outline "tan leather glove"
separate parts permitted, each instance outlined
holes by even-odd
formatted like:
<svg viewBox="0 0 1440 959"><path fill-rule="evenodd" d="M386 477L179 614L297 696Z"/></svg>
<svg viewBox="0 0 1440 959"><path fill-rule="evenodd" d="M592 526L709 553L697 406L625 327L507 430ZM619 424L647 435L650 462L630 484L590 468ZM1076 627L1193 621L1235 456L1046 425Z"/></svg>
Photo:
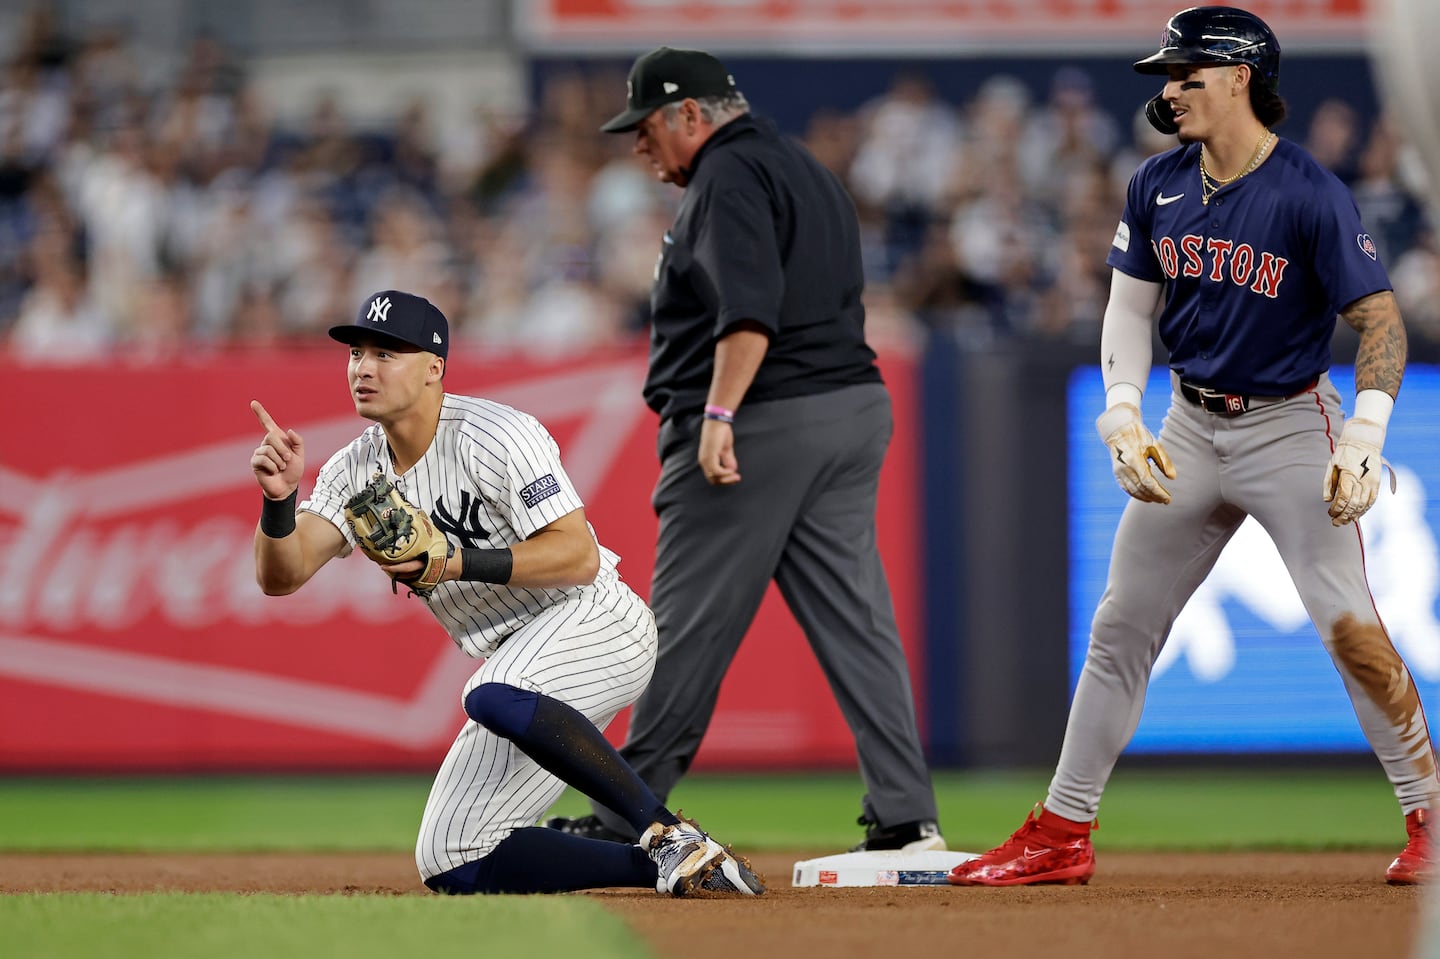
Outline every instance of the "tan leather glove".
<svg viewBox="0 0 1440 959"><path fill-rule="evenodd" d="M1131 496L1141 501L1167 504L1172 500L1169 491L1159 483L1151 468L1151 462L1169 479L1175 479L1177 474L1168 455L1144 424L1139 408L1129 403L1119 403L1105 410L1096 420L1097 431L1110 450L1112 468L1118 484Z"/></svg>
<svg viewBox="0 0 1440 959"><path fill-rule="evenodd" d="M345 515L363 552L382 566L420 559L425 563L420 572L400 581L416 594L427 598L442 579L448 557L453 554L454 548L434 526L427 513L407 502L382 473L377 472L369 484L348 501L345 507ZM392 592L397 582L392 575Z"/></svg>
<svg viewBox="0 0 1440 959"><path fill-rule="evenodd" d="M1382 467L1388 466L1381 455L1386 430L1380 424L1367 419L1353 418L1345 423L1325 471L1322 490L1323 500L1328 503L1333 525L1338 527L1358 519L1373 505L1378 495ZM1395 477L1391 472L1391 491L1395 490Z"/></svg>

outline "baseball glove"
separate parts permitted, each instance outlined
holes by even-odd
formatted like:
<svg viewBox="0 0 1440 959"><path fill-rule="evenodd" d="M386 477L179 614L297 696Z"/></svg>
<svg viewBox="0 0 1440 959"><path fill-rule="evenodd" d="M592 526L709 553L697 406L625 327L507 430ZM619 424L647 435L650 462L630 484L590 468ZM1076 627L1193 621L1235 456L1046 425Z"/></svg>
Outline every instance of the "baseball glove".
<svg viewBox="0 0 1440 959"><path fill-rule="evenodd" d="M448 559L455 549L437 529L424 511L408 503L383 474L377 472L368 485L348 501L345 507L346 518L362 551L373 560L383 565L397 564L416 559L423 559L426 565L419 573L402 579L392 578L392 591L398 591L397 582L402 582L414 593L426 598L440 582Z"/></svg>

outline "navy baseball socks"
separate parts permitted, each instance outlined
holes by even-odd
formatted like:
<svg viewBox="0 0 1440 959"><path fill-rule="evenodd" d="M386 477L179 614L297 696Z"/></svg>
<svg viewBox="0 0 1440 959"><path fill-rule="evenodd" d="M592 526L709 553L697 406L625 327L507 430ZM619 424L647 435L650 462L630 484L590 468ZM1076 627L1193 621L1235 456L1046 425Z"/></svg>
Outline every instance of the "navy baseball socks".
<svg viewBox="0 0 1440 959"><path fill-rule="evenodd" d="M435 892L445 894L517 894L554 893L606 887L649 888L656 884L657 866L639 846L597 842L578 838L540 827L531 827L514 831L486 856L425 880L425 885Z"/></svg>
<svg viewBox="0 0 1440 959"><path fill-rule="evenodd" d="M514 743L540 766L574 788L624 817L639 835L655 821L670 826L680 822L632 770L606 738L582 713L554 698L504 684L484 683L469 692L463 705L469 718Z"/></svg>
<svg viewBox="0 0 1440 959"><path fill-rule="evenodd" d="M623 816L642 837L638 845L604 842L551 829L533 827L514 831L484 858L426 881L429 888L446 892L553 892L609 886L654 886L658 892L681 896L703 891L759 895L765 888L746 861L709 837L696 824L673 815L634 772L594 724L572 707L548 696L504 684L488 683L475 687L464 699L465 712L471 719L520 748L546 771Z"/></svg>

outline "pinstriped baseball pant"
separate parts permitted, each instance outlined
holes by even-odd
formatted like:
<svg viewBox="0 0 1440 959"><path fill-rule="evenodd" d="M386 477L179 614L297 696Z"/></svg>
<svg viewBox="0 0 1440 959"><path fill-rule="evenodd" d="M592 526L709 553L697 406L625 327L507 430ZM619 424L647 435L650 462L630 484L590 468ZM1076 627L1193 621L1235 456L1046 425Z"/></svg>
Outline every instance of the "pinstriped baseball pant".
<svg viewBox="0 0 1440 959"><path fill-rule="evenodd" d="M603 730L618 712L635 701L651 677L656 657L656 631L653 617L645 603L626 586L618 582L597 595L587 594L553 605L508 638L469 679L459 700L482 683L501 683L537 692L568 704ZM422 819L415 857L422 878L429 878L485 856L514 830L532 826L563 792L565 784L539 766L511 742L468 720L460 729L436 777Z"/></svg>

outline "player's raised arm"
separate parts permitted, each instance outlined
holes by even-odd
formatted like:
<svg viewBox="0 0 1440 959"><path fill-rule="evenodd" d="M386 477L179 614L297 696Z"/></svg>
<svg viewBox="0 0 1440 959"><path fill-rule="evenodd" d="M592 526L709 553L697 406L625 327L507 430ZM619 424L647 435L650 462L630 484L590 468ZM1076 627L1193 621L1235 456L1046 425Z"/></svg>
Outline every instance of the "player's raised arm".
<svg viewBox="0 0 1440 959"><path fill-rule="evenodd" d="M305 583L327 561L340 553L345 543L343 535L330 523L311 513L296 514L299 481L304 473L303 440L295 430L281 429L259 401L251 401L251 409L267 433L252 455L251 467L263 494L261 517L255 535L256 580L266 594L281 595L293 592Z"/></svg>

